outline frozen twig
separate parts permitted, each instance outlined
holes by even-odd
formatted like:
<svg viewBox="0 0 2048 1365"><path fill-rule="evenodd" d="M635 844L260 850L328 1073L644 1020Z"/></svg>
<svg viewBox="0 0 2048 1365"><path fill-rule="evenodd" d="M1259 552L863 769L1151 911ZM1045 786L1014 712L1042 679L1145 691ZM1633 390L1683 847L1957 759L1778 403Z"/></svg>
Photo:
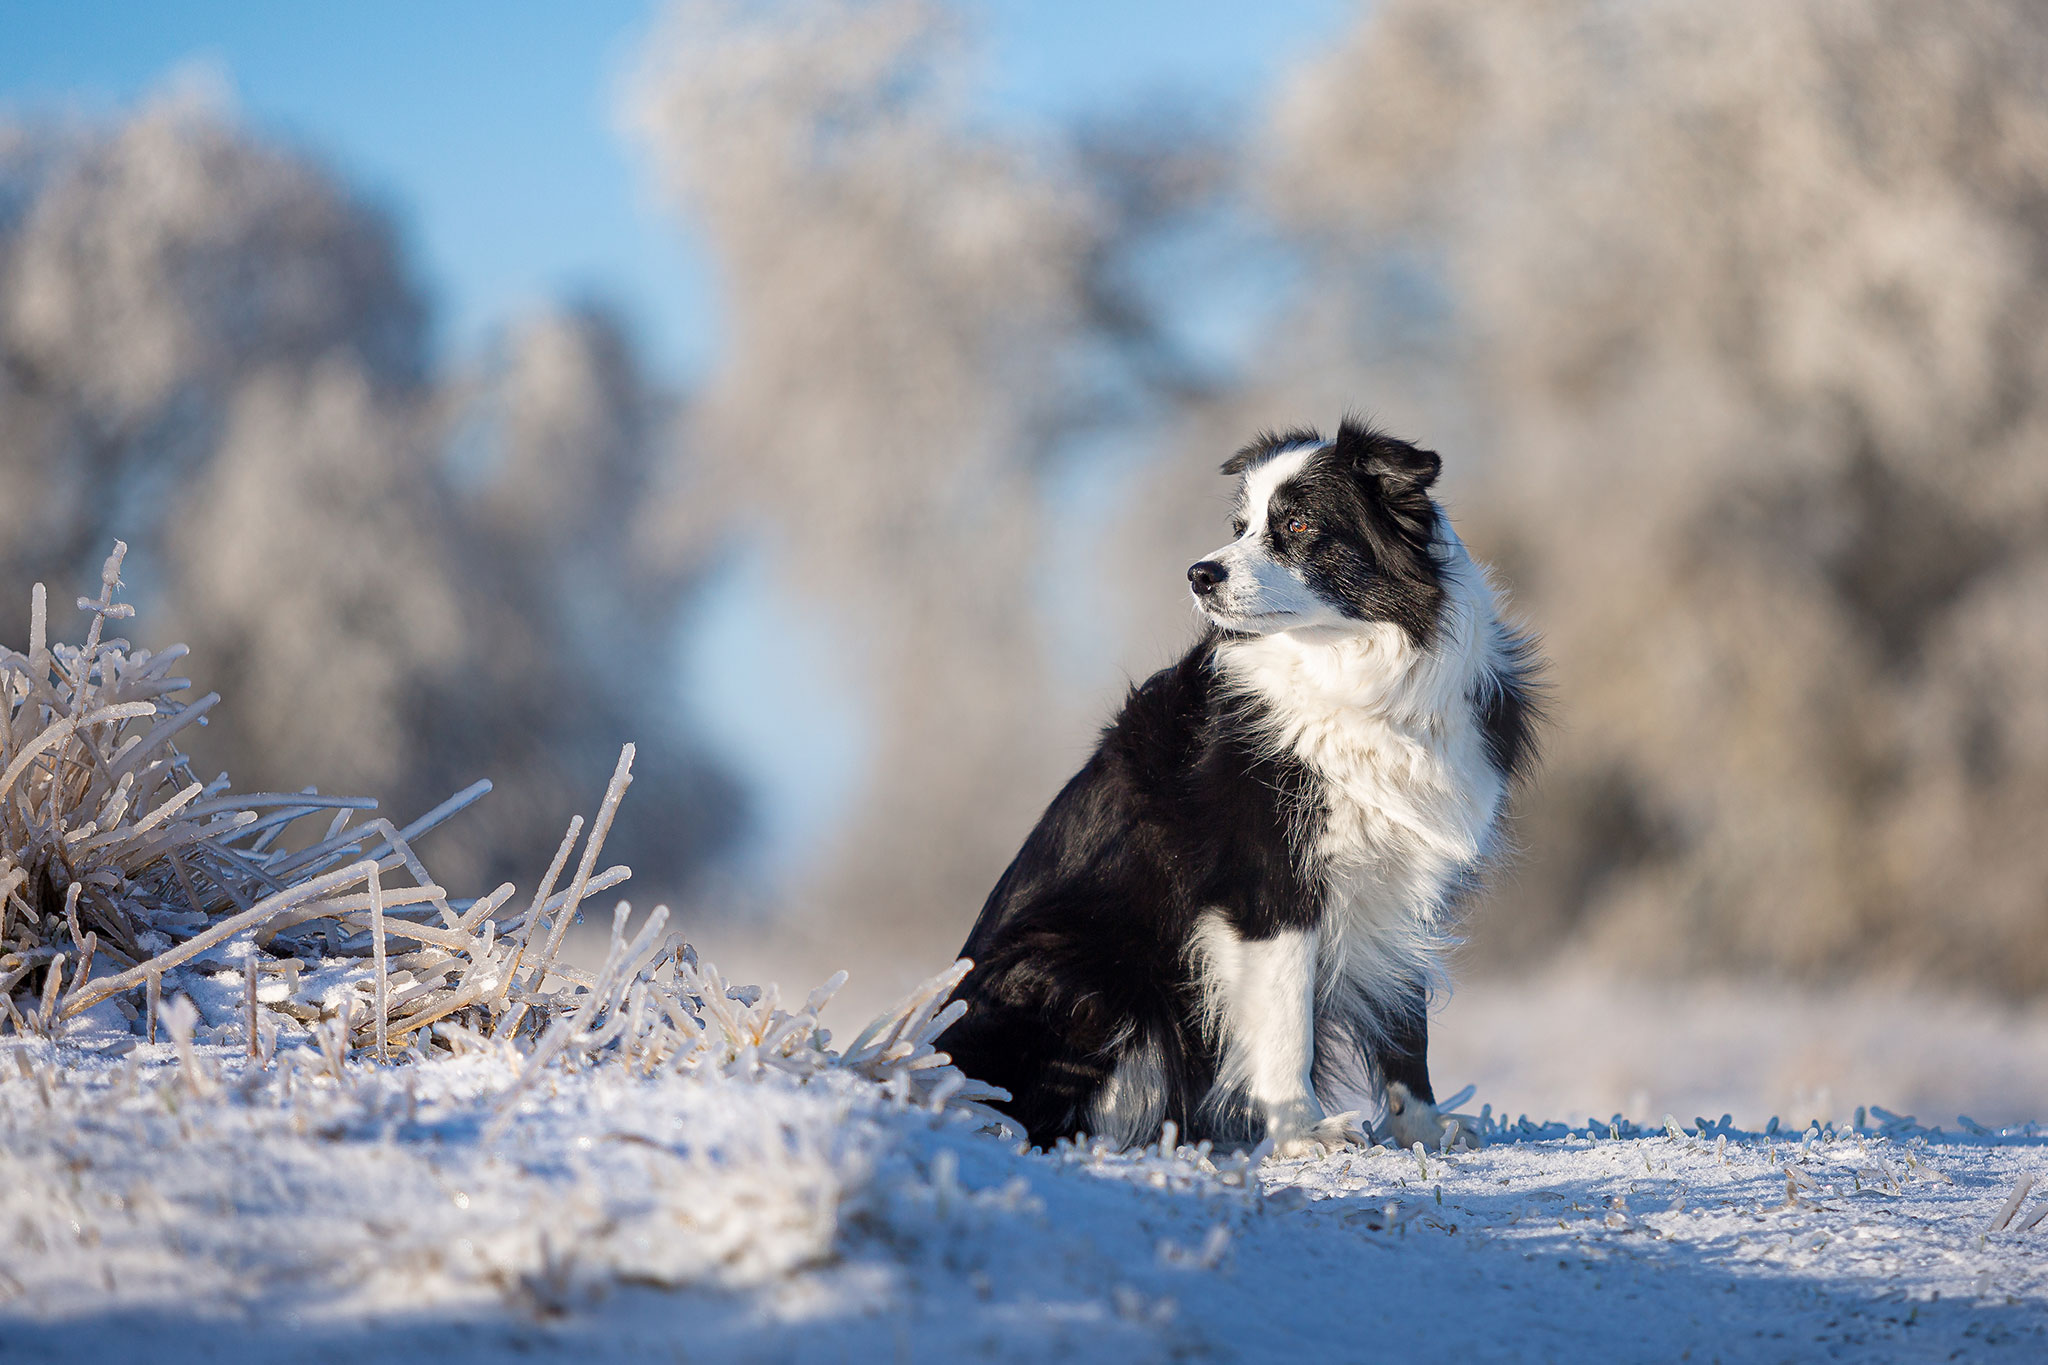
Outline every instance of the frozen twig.
<svg viewBox="0 0 2048 1365"><path fill-rule="evenodd" d="M370 907L375 986L374 1000L377 1053L379 1060L388 1060L388 1019L389 1003L385 940L384 907L380 874L373 861L369 866Z"/></svg>
<svg viewBox="0 0 2048 1365"><path fill-rule="evenodd" d="M1986 1227L1986 1232L1996 1232L2004 1230L2020 1207L2037 1180L2037 1174L2030 1172L2021 1175L2017 1180L2008 1198Z"/></svg>
<svg viewBox="0 0 2048 1365"><path fill-rule="evenodd" d="M199 955L203 951L263 922L281 911L362 882L375 866L364 862L288 888L271 895L244 912L220 921L205 931L130 970L104 979L72 999L65 1009L65 1015L74 1014L137 985Z"/></svg>

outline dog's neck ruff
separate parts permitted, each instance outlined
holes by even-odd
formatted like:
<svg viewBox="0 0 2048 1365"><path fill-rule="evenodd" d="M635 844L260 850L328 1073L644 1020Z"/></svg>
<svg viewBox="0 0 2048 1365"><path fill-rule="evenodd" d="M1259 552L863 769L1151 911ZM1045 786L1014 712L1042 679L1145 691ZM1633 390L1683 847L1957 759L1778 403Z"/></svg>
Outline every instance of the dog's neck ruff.
<svg viewBox="0 0 2048 1365"><path fill-rule="evenodd" d="M1506 782L1488 759L1473 703L1503 642L1491 586L1446 523L1438 550L1447 591L1437 630L1427 646L1418 646L1398 625L1362 621L1353 629L1323 627L1225 639L1216 647L1217 668L1233 689L1257 702L1260 722L1276 752L1290 754L1315 774L1321 806L1302 833L1300 851L1326 889L1326 908L1333 918L1375 937L1429 927L1492 850Z"/></svg>

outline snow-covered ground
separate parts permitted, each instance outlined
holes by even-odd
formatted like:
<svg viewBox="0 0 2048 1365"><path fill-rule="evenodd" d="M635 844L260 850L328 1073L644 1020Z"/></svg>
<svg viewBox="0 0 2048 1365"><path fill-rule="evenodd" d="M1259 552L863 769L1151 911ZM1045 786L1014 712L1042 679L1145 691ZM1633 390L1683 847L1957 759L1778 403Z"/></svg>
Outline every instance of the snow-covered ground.
<svg viewBox="0 0 2048 1365"><path fill-rule="evenodd" d="M1286 1164L1195 1151L1024 1153L963 1117L906 1108L857 1075L638 1075L620 1064L551 1071L494 1126L524 1059L495 1051L400 1066L330 1068L289 1047L270 1070L250 1070L228 1010L184 1063L168 1043L137 1045L107 1006L60 1041L0 1039L0 1359L439 1359L766 1360L1571 1359L2048 1359L2048 1218L2048 1181L2008 1211L2017 1187L2048 1164L2048 1141L2029 1128L1971 1133L1944 1115L1939 1132L1868 1112L1865 1132L1491 1125L1486 1150L1445 1155L1375 1149ZM1834 1014L1760 1022L1740 1038L1824 1029ZM1569 1094L1570 1063L1559 1061L1525 1092ZM1737 1062L1715 1054L1697 1082L1704 1097ZM1635 1006L1611 1006L1608 1031L1627 1032ZM1580 1091L1645 1083L1626 1070Z"/></svg>

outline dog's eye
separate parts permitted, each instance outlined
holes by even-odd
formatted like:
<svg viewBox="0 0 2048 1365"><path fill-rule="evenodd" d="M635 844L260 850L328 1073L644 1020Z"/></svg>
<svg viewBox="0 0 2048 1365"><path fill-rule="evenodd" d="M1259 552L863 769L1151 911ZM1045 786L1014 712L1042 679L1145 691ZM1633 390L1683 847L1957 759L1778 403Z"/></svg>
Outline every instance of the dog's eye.
<svg viewBox="0 0 2048 1365"><path fill-rule="evenodd" d="M1249 524L1243 517L1232 518L1231 527L1234 538L1242 538Z"/></svg>
<svg viewBox="0 0 2048 1365"><path fill-rule="evenodd" d="M1310 529L1310 523L1302 517L1297 516L1290 518L1286 524L1286 529L1289 534L1298 535L1307 533Z"/></svg>

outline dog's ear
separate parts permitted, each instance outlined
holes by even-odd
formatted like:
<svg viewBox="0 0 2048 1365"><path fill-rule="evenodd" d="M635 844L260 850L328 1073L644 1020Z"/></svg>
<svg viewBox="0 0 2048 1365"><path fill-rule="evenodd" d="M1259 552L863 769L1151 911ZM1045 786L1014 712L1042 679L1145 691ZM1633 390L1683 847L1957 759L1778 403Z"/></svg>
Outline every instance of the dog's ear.
<svg viewBox="0 0 2048 1365"><path fill-rule="evenodd" d="M1220 471L1227 476L1238 476L1263 463L1280 451L1303 445L1322 445L1322 436L1313 429L1297 427L1281 432L1266 429L1259 432L1223 464Z"/></svg>
<svg viewBox="0 0 2048 1365"><path fill-rule="evenodd" d="M1427 502L1427 491L1439 476L1442 460L1437 453L1385 435L1358 418L1347 416L1341 423L1334 446L1336 455L1360 476L1373 484L1384 501L1397 507Z"/></svg>

